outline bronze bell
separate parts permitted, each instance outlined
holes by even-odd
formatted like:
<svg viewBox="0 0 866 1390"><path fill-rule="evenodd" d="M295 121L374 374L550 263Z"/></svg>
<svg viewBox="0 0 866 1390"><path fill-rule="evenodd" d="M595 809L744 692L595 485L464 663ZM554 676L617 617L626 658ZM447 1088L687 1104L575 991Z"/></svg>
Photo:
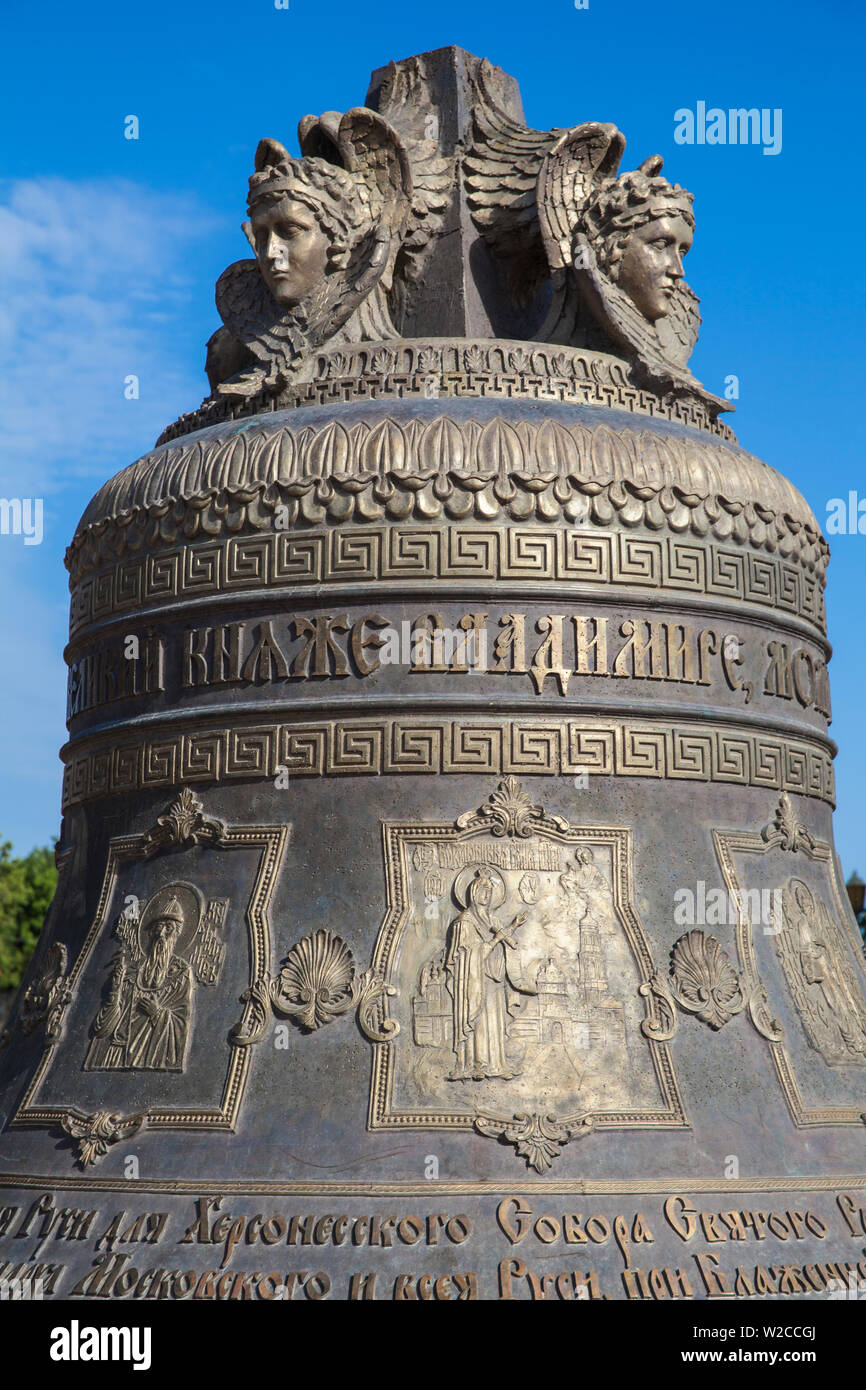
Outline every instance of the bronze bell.
<svg viewBox="0 0 866 1390"><path fill-rule="evenodd" d="M866 1012L862 951L832 842L833 775L824 597L827 545L807 504L788 480L737 444L728 410L687 368L701 317L682 268L695 228L690 194L663 176L658 156L622 173L623 135L611 124L540 133L525 127L516 82L460 49L440 49L375 72L365 106L301 121L299 158L271 138L256 153L246 228L253 252L219 277L208 398L94 496L68 549L71 595L69 722L58 892L5 1039L0 1271L42 1263L47 1295L140 1298L329 1296L339 1298L715 1297L795 1260L793 1297L828 1291L862 1218ZM80 1224L33 1253L37 1225L66 1206ZM96 1247L118 1207L133 1204L126 1245Z"/></svg>

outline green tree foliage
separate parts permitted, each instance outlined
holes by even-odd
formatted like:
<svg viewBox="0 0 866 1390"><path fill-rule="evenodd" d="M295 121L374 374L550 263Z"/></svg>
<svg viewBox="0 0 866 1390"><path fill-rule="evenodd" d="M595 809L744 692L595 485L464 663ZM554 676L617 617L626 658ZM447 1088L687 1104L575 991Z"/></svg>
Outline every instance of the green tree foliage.
<svg viewBox="0 0 866 1390"><path fill-rule="evenodd" d="M13 858L11 842L0 843L0 991L12 990L18 986L36 943L57 883L57 875L52 848L34 848L25 858Z"/></svg>

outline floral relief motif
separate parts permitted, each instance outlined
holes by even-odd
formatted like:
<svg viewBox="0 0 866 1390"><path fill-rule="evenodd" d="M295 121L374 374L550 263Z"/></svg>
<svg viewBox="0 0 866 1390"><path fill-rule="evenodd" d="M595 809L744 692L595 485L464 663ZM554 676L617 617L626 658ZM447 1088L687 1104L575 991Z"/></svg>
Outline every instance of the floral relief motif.
<svg viewBox="0 0 866 1390"><path fill-rule="evenodd" d="M517 1155L526 1159L527 1166L540 1173L546 1172L570 1140L582 1138L592 1132L594 1125L592 1116L565 1123L557 1121L553 1115L527 1114L516 1115L511 1120L482 1115L476 1117L475 1128L483 1135L500 1139L514 1146Z"/></svg>
<svg viewBox="0 0 866 1390"><path fill-rule="evenodd" d="M391 1020L381 1024L377 1021L377 1006L386 994L394 995L395 989L384 985L370 970L357 974L351 951L343 939L322 928L296 942L285 958L277 975L260 979L241 998L250 1007L247 1019L234 1031L233 1038L238 1045L247 1045L259 1041L264 1034L271 1013L294 1020L303 1032L314 1032L347 1012L357 1010L359 1027L372 1041L396 1036L400 1026Z"/></svg>
<svg viewBox="0 0 866 1390"><path fill-rule="evenodd" d="M91 570L154 543L273 530L278 507L283 528L333 522L451 518L490 520L501 515L516 521L559 518L608 529L624 515L630 527L641 523L651 530L739 544L778 553L822 578L829 550L812 516L790 486L740 450L708 440L706 444L640 429L587 428L581 423L477 421L440 415L435 418L319 427L235 430L207 444L185 442L145 456L124 475L123 491L96 495L67 553L66 562L75 585ZM760 506L748 499L761 494Z"/></svg>
<svg viewBox="0 0 866 1390"><path fill-rule="evenodd" d="M145 853L149 856L163 849L193 845L215 844L222 838L225 828L222 823L204 815L202 805L188 788L183 788L176 799L163 814L158 817L155 826L145 833Z"/></svg>
<svg viewBox="0 0 866 1390"><path fill-rule="evenodd" d="M743 1006L739 976L715 938L696 930L686 934L676 943L672 955L671 975L683 1008L687 1008L714 1030L720 1029Z"/></svg>
<svg viewBox="0 0 866 1390"><path fill-rule="evenodd" d="M799 821L788 794L783 792L776 807L772 821L761 831L761 836L768 846L778 845L783 851L795 852L803 848L813 850L815 846L814 838L804 824Z"/></svg>
<svg viewBox="0 0 866 1390"><path fill-rule="evenodd" d="M78 1161L82 1169L92 1165L105 1155L113 1144L129 1138L145 1125L147 1116L140 1114L125 1117L113 1112L101 1111L88 1115L75 1109L64 1116L62 1122L63 1129L77 1141Z"/></svg>
<svg viewBox="0 0 866 1390"><path fill-rule="evenodd" d="M716 1032L747 1007L755 1026L762 1035L774 1042L781 1036L779 1023L770 1017L764 985L751 969L738 973L717 940L697 928L681 936L672 948L669 974L657 971L650 980L640 986L640 993L651 1002L655 1012L641 1024L645 1035L658 1040L670 1040L677 1028L677 1006L684 1012L694 1014Z"/></svg>
<svg viewBox="0 0 866 1390"><path fill-rule="evenodd" d="M71 989L66 977L67 961L67 950L64 944L55 941L49 949L40 976L25 990L20 1018L20 1027L25 1034L30 1034L44 1019L46 1039L53 1042L60 1034L63 1016L71 998Z"/></svg>

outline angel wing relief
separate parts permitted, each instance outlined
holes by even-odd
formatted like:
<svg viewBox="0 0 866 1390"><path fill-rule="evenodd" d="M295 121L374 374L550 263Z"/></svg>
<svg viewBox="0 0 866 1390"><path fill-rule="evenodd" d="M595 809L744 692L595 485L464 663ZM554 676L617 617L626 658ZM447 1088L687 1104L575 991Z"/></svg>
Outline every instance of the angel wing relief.
<svg viewBox="0 0 866 1390"><path fill-rule="evenodd" d="M635 171L617 174L626 141L615 125L593 122L550 132L531 131L500 110L481 73L481 99L475 113L475 142L464 163L468 194L475 222L494 254L511 262L513 283L533 288L544 274L549 275L552 291L549 312L537 335L539 340L620 353L630 362L636 383L658 394L698 396L714 413L734 407L708 392L686 367L700 328L699 300L683 279L683 259L691 245L695 226L691 194L661 177L662 157L652 155Z"/></svg>
<svg viewBox="0 0 866 1390"><path fill-rule="evenodd" d="M243 226L256 257L231 264L216 283L216 304L229 336L249 352L256 365L215 384L218 394L250 397L266 384L278 385L297 370L307 355L326 341L384 340L399 336L390 318L387 297L393 283L394 264L412 214L413 176L402 140L386 120L364 107L343 114L328 111L320 117L305 116L298 127L302 158L293 158L279 141L264 139L258 145L248 199L249 220Z"/></svg>

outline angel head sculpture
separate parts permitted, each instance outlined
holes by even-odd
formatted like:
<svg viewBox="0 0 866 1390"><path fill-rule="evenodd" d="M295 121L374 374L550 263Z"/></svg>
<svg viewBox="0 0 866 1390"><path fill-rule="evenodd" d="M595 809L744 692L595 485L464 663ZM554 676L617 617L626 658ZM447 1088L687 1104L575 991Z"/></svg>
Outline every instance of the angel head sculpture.
<svg viewBox="0 0 866 1390"><path fill-rule="evenodd" d="M256 154L256 171L249 180L248 219L243 228L256 256L261 274L276 303L292 309L311 296L324 282L329 271L345 266L352 245L370 228L369 206L356 196L356 181L345 171L320 159L293 159L278 141L262 140Z"/></svg>
<svg viewBox="0 0 866 1390"><path fill-rule="evenodd" d="M538 222L554 286L551 308L539 335L546 340L622 351L632 364L640 384L660 393L697 394L718 409L723 403L706 393L686 367L700 328L699 300L684 280L683 260L692 244L695 225L691 193L661 176L662 158L654 154L633 171L617 173L625 142L617 127L588 123L563 134L545 154L537 180Z"/></svg>
<svg viewBox="0 0 866 1390"><path fill-rule="evenodd" d="M591 121L567 130L530 131L499 108L481 64L480 99L474 111L475 141L464 162L468 196L474 219L493 255L508 263L511 283L532 286L546 273L551 286L549 310L536 335L542 341L613 351L629 360L636 383L659 394L689 395L702 399L713 413L731 406L706 391L686 367L701 325L697 297L683 279L683 259L691 245L695 226L691 194L661 176L662 158L654 154L634 171L618 174L626 140L616 126Z"/></svg>
<svg viewBox="0 0 866 1390"><path fill-rule="evenodd" d="M692 194L660 176L661 158L653 155L636 171L627 173L594 189L587 202L582 219L587 237L599 268L629 296L647 320L652 323L668 314L679 283L683 277L683 260L692 244L695 226Z"/></svg>
<svg viewBox="0 0 866 1390"><path fill-rule="evenodd" d="M332 112L303 118L298 128L302 154L294 158L279 141L266 138L259 143L249 184L248 215L243 227L256 257L230 265L217 282L216 302L227 332L256 360L257 367L217 383L216 390L225 395L254 395L265 382L278 383L299 369L307 355L325 343L397 338L388 304L395 262L412 208L412 175L402 140L385 119L364 107L341 114ZM227 361L243 361L241 352L227 352L223 344L222 357Z"/></svg>
<svg viewBox="0 0 866 1390"><path fill-rule="evenodd" d="M691 193L661 176L662 158L654 154L633 171L598 182L588 193L582 206L574 209L572 256L574 297L579 307L572 320L578 327L587 314L609 342L631 360L639 383L658 393L698 396L715 412L730 406L704 389L686 366L698 336L701 321L698 298L684 280L683 262L693 242L695 224ZM569 324L568 312L561 314L560 328Z"/></svg>

